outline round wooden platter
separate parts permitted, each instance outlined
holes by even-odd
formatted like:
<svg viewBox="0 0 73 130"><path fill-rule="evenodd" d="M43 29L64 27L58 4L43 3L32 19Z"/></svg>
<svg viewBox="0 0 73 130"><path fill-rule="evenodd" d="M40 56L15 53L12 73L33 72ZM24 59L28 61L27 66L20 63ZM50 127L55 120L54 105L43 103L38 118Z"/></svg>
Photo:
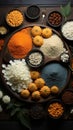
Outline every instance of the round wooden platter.
<svg viewBox="0 0 73 130"><path fill-rule="evenodd" d="M40 100L36 101L32 100L31 95L30 97L26 99L20 96L20 94L12 90L10 86L6 84L6 81L3 75L2 70L2 64L9 64L7 63L11 60L13 60L15 59L11 56L10 55L8 51L7 46L9 40L12 36L12 35L21 30L25 28L31 27L31 28L36 25L40 26L41 28L45 28L49 26L37 24L30 24L32 25L24 26L24 27L14 31L11 35L10 33L10 36L6 39L4 47L1 54L0 63L0 72L2 81L5 89L6 89L16 98L24 102L33 103L37 103L35 102L42 103L43 103L50 100L51 99L55 97L51 95L50 95L46 98L41 97ZM50 59L46 57L45 56L44 65L47 63L53 62L57 62L63 64L60 60L60 57L58 57L54 59ZM64 63L64 65L68 70L68 75L66 84L63 89L62 87L62 90L60 90L60 92L65 89L67 86L68 88L69 79L70 81L71 72L67 64L65 65ZM71 56L70 51L68 46L64 41L64 47L68 50L69 54L70 58ZM55 30L51 28L53 32L53 34L57 34L62 40L63 42L63 40L59 33Z"/></svg>

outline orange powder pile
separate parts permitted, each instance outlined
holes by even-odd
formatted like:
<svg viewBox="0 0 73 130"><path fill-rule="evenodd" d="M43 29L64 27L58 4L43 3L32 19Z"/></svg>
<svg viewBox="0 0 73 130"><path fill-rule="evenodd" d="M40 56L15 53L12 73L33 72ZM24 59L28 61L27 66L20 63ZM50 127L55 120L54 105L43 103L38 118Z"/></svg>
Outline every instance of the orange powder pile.
<svg viewBox="0 0 73 130"><path fill-rule="evenodd" d="M8 49L10 53L12 56L13 57L17 59L22 58L24 58L27 54L32 48L32 39L30 35L30 34L27 29L24 31L22 30L14 34L10 39L8 43Z"/></svg>

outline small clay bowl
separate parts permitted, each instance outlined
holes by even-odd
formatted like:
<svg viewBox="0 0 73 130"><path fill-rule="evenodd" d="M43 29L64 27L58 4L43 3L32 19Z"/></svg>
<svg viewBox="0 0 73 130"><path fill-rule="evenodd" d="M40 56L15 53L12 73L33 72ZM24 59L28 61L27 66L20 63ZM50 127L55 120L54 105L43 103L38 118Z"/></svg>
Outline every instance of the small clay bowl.
<svg viewBox="0 0 73 130"><path fill-rule="evenodd" d="M61 98L64 104L67 105L73 105L73 89L67 89L63 91L61 95Z"/></svg>
<svg viewBox="0 0 73 130"><path fill-rule="evenodd" d="M47 105L47 114L50 119L55 119L53 120L61 119L63 117L65 109L64 105L61 100L57 99L53 99L50 101L49 102Z"/></svg>
<svg viewBox="0 0 73 130"><path fill-rule="evenodd" d="M32 49L27 55L25 59L27 64L29 65L29 67L33 68L37 68L41 67L44 63L44 54L38 49Z"/></svg>
<svg viewBox="0 0 73 130"><path fill-rule="evenodd" d="M0 28L0 37L3 37L7 35L8 31L8 29L3 25L1 25Z"/></svg>
<svg viewBox="0 0 73 130"><path fill-rule="evenodd" d="M35 20L39 18L40 16L40 10L39 6L35 5L32 5L28 6L25 12L25 14L28 20L34 21Z"/></svg>
<svg viewBox="0 0 73 130"><path fill-rule="evenodd" d="M71 44L73 44L73 20L71 19L66 21L62 24L61 29L61 34L64 39L66 42L66 43Z"/></svg>
<svg viewBox="0 0 73 130"><path fill-rule="evenodd" d="M8 26L12 28L16 28L19 27L23 24L24 20L24 16L22 11L18 9L13 9L9 11L6 15L5 19Z"/></svg>
<svg viewBox="0 0 73 130"><path fill-rule="evenodd" d="M56 29L60 27L62 24L63 19L62 14L58 11L53 11L49 13L48 16L47 21L48 25Z"/></svg>

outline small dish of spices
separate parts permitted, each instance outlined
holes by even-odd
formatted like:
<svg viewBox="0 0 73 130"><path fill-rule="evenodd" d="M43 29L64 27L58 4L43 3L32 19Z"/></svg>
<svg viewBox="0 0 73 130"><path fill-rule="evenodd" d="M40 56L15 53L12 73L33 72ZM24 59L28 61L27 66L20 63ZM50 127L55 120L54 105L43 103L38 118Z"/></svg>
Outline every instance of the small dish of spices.
<svg viewBox="0 0 73 130"><path fill-rule="evenodd" d="M8 29L4 26L2 24L0 27L0 36L3 37L8 33Z"/></svg>
<svg viewBox="0 0 73 130"><path fill-rule="evenodd" d="M71 89L66 89L62 94L61 98L62 98L63 103L67 105L73 105L73 90Z"/></svg>
<svg viewBox="0 0 73 130"><path fill-rule="evenodd" d="M14 10L11 10L7 13L6 18L6 22L9 26L13 28L18 27L22 25L24 20L23 12L21 10L17 9L12 9Z"/></svg>
<svg viewBox="0 0 73 130"><path fill-rule="evenodd" d="M56 99L52 99L48 104L47 106L47 110L48 116L52 119L60 119L64 114L64 109L65 111L64 105L61 101L61 100Z"/></svg>
<svg viewBox="0 0 73 130"><path fill-rule="evenodd" d="M61 13L58 11L53 11L49 13L47 22L48 22L49 25L54 28L57 28L61 26L63 18Z"/></svg>
<svg viewBox="0 0 73 130"><path fill-rule="evenodd" d="M44 54L38 49L33 49L27 54L26 58L26 62L29 66L33 68L37 68L43 65L44 61Z"/></svg>
<svg viewBox="0 0 73 130"><path fill-rule="evenodd" d="M35 20L39 18L40 16L40 9L38 5L31 5L27 7L25 14L26 18L32 21L33 20Z"/></svg>
<svg viewBox="0 0 73 130"><path fill-rule="evenodd" d="M71 19L66 21L62 24L61 29L61 33L65 41L70 44L71 43L73 43L73 20Z"/></svg>

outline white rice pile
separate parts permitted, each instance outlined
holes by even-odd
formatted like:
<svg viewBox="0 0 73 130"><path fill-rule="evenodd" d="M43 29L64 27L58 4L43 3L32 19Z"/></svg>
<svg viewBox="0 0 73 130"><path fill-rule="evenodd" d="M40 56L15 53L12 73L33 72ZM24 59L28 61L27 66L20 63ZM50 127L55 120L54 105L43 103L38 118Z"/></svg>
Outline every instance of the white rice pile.
<svg viewBox="0 0 73 130"><path fill-rule="evenodd" d="M31 82L32 82L29 69L27 66L27 65L24 59L20 60L16 60L12 61L12 59L7 66L4 64L2 66L3 69L2 72L4 74L4 78L5 78L7 83L12 89L14 91L20 92L23 88L27 88L27 85Z"/></svg>
<svg viewBox="0 0 73 130"><path fill-rule="evenodd" d="M62 30L61 30L63 34L64 37L70 40L73 40L73 21L69 21L67 22L62 26Z"/></svg>
<svg viewBox="0 0 73 130"><path fill-rule="evenodd" d="M55 58L59 56L61 56L59 55L63 53L65 49L63 43L63 42L58 35L54 34L49 38L48 39L44 39L44 43L40 48L40 49L44 54L45 55L49 57L50 58Z"/></svg>

